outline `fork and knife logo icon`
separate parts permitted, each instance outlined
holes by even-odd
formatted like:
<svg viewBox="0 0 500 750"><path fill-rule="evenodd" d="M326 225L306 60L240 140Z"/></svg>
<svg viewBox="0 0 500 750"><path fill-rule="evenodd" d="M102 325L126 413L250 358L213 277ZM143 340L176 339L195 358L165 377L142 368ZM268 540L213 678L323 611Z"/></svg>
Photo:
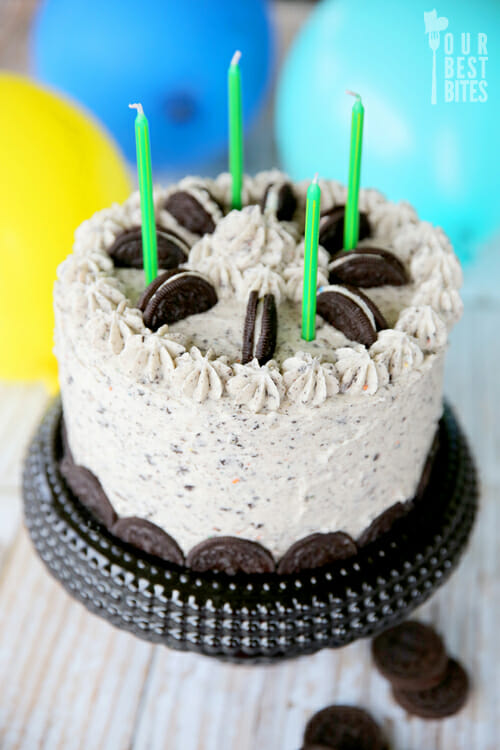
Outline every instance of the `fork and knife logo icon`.
<svg viewBox="0 0 500 750"><path fill-rule="evenodd" d="M436 67L436 53L440 45L440 32L445 30L448 26L448 19L444 17L438 17L435 9L429 12L424 12L425 33L428 34L428 42L433 54L432 83L431 102L434 106L437 102Z"/></svg>

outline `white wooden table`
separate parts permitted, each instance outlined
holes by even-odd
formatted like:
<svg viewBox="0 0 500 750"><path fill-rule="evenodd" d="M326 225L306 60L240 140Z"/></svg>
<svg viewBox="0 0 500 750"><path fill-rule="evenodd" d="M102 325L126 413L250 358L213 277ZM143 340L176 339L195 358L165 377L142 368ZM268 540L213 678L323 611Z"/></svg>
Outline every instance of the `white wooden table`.
<svg viewBox="0 0 500 750"><path fill-rule="evenodd" d="M365 706L386 728L396 750L497 750L500 746L500 642L498 636L500 556L497 537L500 526L500 482L499 369L500 298L484 283L467 294L466 314L454 334L448 360L446 393L455 406L477 456L482 480L482 509L469 551L455 575L418 614L422 619L432 621L444 633L449 649L465 663L473 680L473 693L461 715L443 722L426 722L408 716L392 702L387 684L371 666L368 642L359 642L339 651L326 651L299 660L270 667L234 666L191 654L178 653L140 641L88 613L50 577L35 554L21 524L20 469L27 442L43 411L48 397L40 386L0 386L0 750L7 750L253 750L298 750L305 722L313 712L334 701ZM482 271L491 277L490 259L486 258Z"/></svg>

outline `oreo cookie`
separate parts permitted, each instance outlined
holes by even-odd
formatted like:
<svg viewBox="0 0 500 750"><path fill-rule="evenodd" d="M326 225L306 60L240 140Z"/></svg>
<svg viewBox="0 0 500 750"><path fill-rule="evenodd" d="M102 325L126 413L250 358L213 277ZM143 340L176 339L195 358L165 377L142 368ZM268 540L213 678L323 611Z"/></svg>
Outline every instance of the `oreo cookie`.
<svg viewBox="0 0 500 750"><path fill-rule="evenodd" d="M317 298L317 314L345 335L349 339L360 343L368 348L377 340L377 331L387 328L387 324L381 312L371 300L358 289L348 286L333 285L328 287L321 288Z"/></svg>
<svg viewBox="0 0 500 750"><path fill-rule="evenodd" d="M193 195L186 191L181 190L173 193L167 198L164 204L164 208L175 218L178 224L193 234L199 235L210 234L215 230L215 223L213 218L210 214Z"/></svg>
<svg viewBox="0 0 500 750"><path fill-rule="evenodd" d="M371 288L385 285L400 286L408 284L408 278L405 268L398 258L389 251L372 247L359 247L349 251L342 251L334 256L329 266L329 280L331 284L349 284L356 287Z"/></svg>
<svg viewBox="0 0 500 750"><path fill-rule="evenodd" d="M119 235L113 244L107 251L109 255L113 260L115 267L143 268L142 232L141 227L133 227ZM158 262L158 266L163 269L175 268L187 261L189 253L189 245L180 237L174 233L158 226L156 229Z"/></svg>
<svg viewBox="0 0 500 750"><path fill-rule="evenodd" d="M338 205L325 212L320 215L319 238L319 243L328 251L331 256L335 256L344 246L344 231L345 205ZM371 229L366 212L359 212L359 239L360 241L370 236Z"/></svg>
<svg viewBox="0 0 500 750"><path fill-rule="evenodd" d="M256 357L261 367L272 358L276 347L278 322L276 302L273 294L267 294L259 301L258 291L251 291L249 297L245 318L244 326L242 352L242 364L246 364ZM254 349L255 331L260 302L262 311L258 341Z"/></svg>
<svg viewBox="0 0 500 750"><path fill-rule="evenodd" d="M377 516L367 528L362 533L356 541L358 548L362 548L372 543L384 534L390 531L399 520L407 516L413 506L411 502L403 503L397 502Z"/></svg>
<svg viewBox="0 0 500 750"><path fill-rule="evenodd" d="M153 555L180 566L184 564L184 556L177 542L157 525L147 520L136 517L121 518L112 526L111 531L116 537L148 554Z"/></svg>
<svg viewBox="0 0 500 750"><path fill-rule="evenodd" d="M184 271L180 269L173 269L158 276L144 291L137 304L143 313L144 324L151 330L155 331L163 325L173 323L195 314L203 313L215 305L218 300L215 289L211 283L199 273L192 271Z"/></svg>
<svg viewBox="0 0 500 750"><path fill-rule="evenodd" d="M448 662L443 680L436 686L426 690L410 691L393 688L393 696L397 703L409 713L424 719L443 719L458 713L466 703L469 691L469 680L466 671L456 660L450 658Z"/></svg>
<svg viewBox="0 0 500 750"><path fill-rule="evenodd" d="M316 745L323 746L337 750L387 750L387 743L379 726L367 711L355 706L332 705L318 712L310 719L306 726L304 736L304 744L305 748Z"/></svg>
<svg viewBox="0 0 500 750"><path fill-rule="evenodd" d="M60 471L70 489L75 496L95 517L109 529L117 521L117 516L100 482L94 474L89 470L82 466L75 464L71 454L67 452L59 464Z"/></svg>
<svg viewBox="0 0 500 750"><path fill-rule="evenodd" d="M264 214L270 212L274 213L279 221L291 221L295 213L297 206L297 199L291 184L287 182L279 184L271 183L266 188L260 203L261 210Z"/></svg>
<svg viewBox="0 0 500 750"><path fill-rule="evenodd" d="M275 565L272 555L260 544L235 537L227 536L222 536L205 540L194 547L187 555L187 565L196 572L217 571L223 572L229 575L234 575L240 572L248 574L258 574L275 572Z"/></svg>
<svg viewBox="0 0 500 750"><path fill-rule="evenodd" d="M434 687L442 682L445 676L448 664L448 659L443 641L432 627L416 621L407 621L399 625L384 631L372 641L372 654L376 667L385 678L389 680L395 690L412 691L426 690Z"/></svg>
<svg viewBox="0 0 500 750"><path fill-rule="evenodd" d="M277 567L278 574L292 574L305 570L318 568L336 561L347 559L357 554L357 546L350 536L342 532L332 533L314 533L295 543L291 546L280 561Z"/></svg>

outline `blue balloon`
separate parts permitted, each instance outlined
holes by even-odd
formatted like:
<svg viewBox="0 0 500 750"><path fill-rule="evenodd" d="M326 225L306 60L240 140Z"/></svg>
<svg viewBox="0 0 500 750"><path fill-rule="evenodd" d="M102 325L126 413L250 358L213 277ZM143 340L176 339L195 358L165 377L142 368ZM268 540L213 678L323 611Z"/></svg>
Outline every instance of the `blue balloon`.
<svg viewBox="0 0 500 750"><path fill-rule="evenodd" d="M500 48L500 5L497 0L441 0L438 13L426 11L429 4L420 0L385 0L379 3L362 0L323 0L311 15L289 53L279 81L275 125L278 146L284 167L294 179L306 178L318 171L321 175L347 182L352 98L344 94L347 88L361 93L365 107L362 184L380 189L392 200L409 200L417 209L421 218L441 225L450 236L459 255L466 261L480 242L500 226L500 162L498 140L500 116L500 56L495 53ZM432 104L433 44L436 48L436 104ZM445 101L445 95L451 98L467 96L468 101ZM483 98L489 96L485 102L472 102L469 97ZM470 52L466 53L470 33ZM461 50L463 32L465 48Z"/></svg>
<svg viewBox="0 0 500 750"><path fill-rule="evenodd" d="M48 0L41 5L34 24L32 36L32 57L35 75L43 81L69 94L88 107L107 126L131 161L135 162L134 118L127 106L129 102L141 101L150 122L152 157L154 168L186 169L196 167L224 151L227 141L227 69L235 49L242 50L243 117L247 124L255 114L268 88L273 51L273 40L265 0L230 3L225 0L190 0L186 3L163 0Z"/></svg>

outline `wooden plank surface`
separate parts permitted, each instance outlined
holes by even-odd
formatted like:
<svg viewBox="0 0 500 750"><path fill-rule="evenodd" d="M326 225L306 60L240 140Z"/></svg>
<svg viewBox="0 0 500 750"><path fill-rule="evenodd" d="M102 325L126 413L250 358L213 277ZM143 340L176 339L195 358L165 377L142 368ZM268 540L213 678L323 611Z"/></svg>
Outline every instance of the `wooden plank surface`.
<svg viewBox="0 0 500 750"><path fill-rule="evenodd" d="M144 643L89 614L47 574L20 525L19 469L27 441L45 406L47 397L42 387L0 386L0 693L0 749L5 750L95 750L255 750L292 750L299 747L304 724L313 712L333 701L365 705L386 728L396 750L497 750L500 721L500 642L495 631L500 610L500 556L498 548L500 474L499 470L500 434L496 401L499 348L491 345L500 329L500 307L494 300L474 299L454 334L447 365L447 394L456 407L479 462L483 486L481 515L469 550L453 579L419 612L422 619L435 623L445 636L449 649L467 665L473 680L473 692L467 707L458 717L442 722L425 722L408 716L391 701L388 687L371 666L368 642L359 642L339 651L328 651L273 667L243 667L219 663L204 657L174 652Z"/></svg>

